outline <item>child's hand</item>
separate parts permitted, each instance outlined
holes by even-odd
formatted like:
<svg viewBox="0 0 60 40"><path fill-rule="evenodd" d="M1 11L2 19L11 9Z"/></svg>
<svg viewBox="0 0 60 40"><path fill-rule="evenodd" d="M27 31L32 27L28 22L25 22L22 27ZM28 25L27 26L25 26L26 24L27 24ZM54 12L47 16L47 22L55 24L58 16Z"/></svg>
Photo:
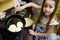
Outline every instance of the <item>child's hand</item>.
<svg viewBox="0 0 60 40"><path fill-rule="evenodd" d="M18 11L22 11L24 9L20 7L16 7L15 9L16 13Z"/></svg>
<svg viewBox="0 0 60 40"><path fill-rule="evenodd" d="M29 33L32 35L36 35L36 32L32 31L34 30L29 30Z"/></svg>

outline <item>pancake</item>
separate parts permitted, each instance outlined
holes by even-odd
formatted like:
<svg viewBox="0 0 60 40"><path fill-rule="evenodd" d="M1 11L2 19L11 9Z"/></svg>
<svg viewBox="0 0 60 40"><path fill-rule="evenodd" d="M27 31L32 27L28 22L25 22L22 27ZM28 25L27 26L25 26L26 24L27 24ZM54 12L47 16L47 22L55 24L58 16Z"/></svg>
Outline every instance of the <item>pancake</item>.
<svg viewBox="0 0 60 40"><path fill-rule="evenodd" d="M16 26L17 25L13 24L9 26L8 30L12 32L15 32L16 28Z"/></svg>
<svg viewBox="0 0 60 40"><path fill-rule="evenodd" d="M33 20L29 18L25 18L26 23L25 27L28 27L32 25L33 24Z"/></svg>

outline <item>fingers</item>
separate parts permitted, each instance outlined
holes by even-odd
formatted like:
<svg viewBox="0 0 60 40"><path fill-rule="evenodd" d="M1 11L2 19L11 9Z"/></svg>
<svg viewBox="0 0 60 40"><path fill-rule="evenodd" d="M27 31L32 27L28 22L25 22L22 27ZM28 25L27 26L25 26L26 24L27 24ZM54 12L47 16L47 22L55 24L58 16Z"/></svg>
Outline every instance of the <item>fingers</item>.
<svg viewBox="0 0 60 40"><path fill-rule="evenodd" d="M29 32L32 36L33 35L36 33L34 31L30 29Z"/></svg>
<svg viewBox="0 0 60 40"><path fill-rule="evenodd" d="M34 30L29 29L29 33L30 32Z"/></svg>

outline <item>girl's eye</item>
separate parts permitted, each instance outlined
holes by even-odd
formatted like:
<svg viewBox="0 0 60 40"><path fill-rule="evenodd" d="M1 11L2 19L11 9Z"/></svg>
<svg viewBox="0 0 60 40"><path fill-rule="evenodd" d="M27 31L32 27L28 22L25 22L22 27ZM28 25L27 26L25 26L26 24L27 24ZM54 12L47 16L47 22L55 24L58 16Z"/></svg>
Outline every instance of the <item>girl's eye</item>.
<svg viewBox="0 0 60 40"><path fill-rule="evenodd" d="M46 4L44 7L48 7ZM51 8L52 8L52 6L48 6Z"/></svg>
<svg viewBox="0 0 60 40"><path fill-rule="evenodd" d="M47 7L47 5L43 6L46 7Z"/></svg>
<svg viewBox="0 0 60 40"><path fill-rule="evenodd" d="M51 8L52 8L52 6L48 6Z"/></svg>

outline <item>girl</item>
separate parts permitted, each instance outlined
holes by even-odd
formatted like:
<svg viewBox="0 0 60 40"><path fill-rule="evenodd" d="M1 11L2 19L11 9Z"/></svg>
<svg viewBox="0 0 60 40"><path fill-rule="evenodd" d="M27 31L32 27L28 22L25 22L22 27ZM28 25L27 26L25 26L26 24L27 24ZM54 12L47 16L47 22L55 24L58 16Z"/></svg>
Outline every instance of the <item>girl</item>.
<svg viewBox="0 0 60 40"><path fill-rule="evenodd" d="M36 24L36 28L35 26L34 32L33 30L29 30L29 32L32 36L33 34L33 40L57 40L56 37L57 36L53 33L55 33L54 28L55 30L56 25L60 24L58 23L54 13L55 11L56 6L55 8L56 4L54 0L46 0L41 11L42 11L40 15ZM27 7L33 7L40 10L41 8L41 7L33 3L29 3L21 7L16 7L16 10L18 11L21 10L20 11ZM21 9L19 9L19 8L20 8ZM53 18L52 19L52 17L53 17Z"/></svg>

